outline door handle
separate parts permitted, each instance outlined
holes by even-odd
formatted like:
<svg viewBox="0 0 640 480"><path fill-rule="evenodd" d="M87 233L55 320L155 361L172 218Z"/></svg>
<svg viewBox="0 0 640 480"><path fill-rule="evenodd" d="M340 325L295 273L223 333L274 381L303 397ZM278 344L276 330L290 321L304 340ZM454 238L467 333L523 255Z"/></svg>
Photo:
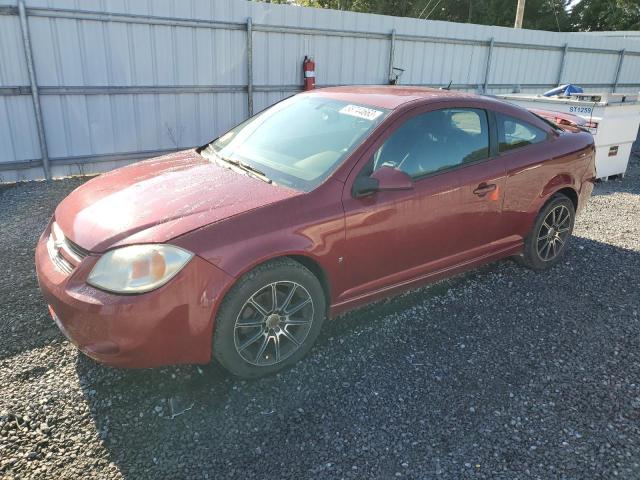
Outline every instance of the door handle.
<svg viewBox="0 0 640 480"><path fill-rule="evenodd" d="M486 195L491 192L495 191L497 187L495 184L491 184L481 183L473 192L473 193L481 197L485 196Z"/></svg>

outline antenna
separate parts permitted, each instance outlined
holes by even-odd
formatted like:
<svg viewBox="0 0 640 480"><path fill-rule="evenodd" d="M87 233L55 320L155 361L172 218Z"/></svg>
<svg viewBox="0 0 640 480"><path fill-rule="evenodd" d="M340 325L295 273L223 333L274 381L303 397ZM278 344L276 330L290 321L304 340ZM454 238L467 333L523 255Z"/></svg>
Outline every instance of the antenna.
<svg viewBox="0 0 640 480"><path fill-rule="evenodd" d="M452 81L452 79L446 87L440 87L441 90L451 90Z"/></svg>
<svg viewBox="0 0 640 480"><path fill-rule="evenodd" d="M406 70L398 67L392 67L392 68L394 75L391 79L390 77L389 84L391 85L395 85L399 83L399 78L404 72Z"/></svg>

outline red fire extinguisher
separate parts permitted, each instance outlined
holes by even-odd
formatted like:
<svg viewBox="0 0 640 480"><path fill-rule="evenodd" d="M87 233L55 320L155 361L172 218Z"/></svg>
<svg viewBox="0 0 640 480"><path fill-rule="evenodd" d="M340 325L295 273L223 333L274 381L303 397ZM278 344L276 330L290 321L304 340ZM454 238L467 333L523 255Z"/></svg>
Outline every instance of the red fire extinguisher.
<svg viewBox="0 0 640 480"><path fill-rule="evenodd" d="M311 57L305 56L303 63L304 87L304 91L315 89L315 63Z"/></svg>

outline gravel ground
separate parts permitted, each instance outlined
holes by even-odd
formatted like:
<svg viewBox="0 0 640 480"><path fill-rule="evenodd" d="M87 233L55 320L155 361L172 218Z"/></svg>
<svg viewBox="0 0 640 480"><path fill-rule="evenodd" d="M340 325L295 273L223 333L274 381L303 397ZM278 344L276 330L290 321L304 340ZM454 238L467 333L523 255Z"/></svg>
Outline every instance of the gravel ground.
<svg viewBox="0 0 640 480"><path fill-rule="evenodd" d="M311 355L292 369L274 377L248 382L229 377L216 366L127 371L105 368L78 354L55 328L38 293L33 266L33 250L37 238L58 201L80 183L81 179L26 184L0 190L0 262L10 268L0 281L0 476L15 478L321 478L450 478L547 479L640 478L640 169L636 160L625 180L599 184L586 211L579 217L573 242L565 262L546 273L534 273L506 260L344 316L327 325Z"/></svg>

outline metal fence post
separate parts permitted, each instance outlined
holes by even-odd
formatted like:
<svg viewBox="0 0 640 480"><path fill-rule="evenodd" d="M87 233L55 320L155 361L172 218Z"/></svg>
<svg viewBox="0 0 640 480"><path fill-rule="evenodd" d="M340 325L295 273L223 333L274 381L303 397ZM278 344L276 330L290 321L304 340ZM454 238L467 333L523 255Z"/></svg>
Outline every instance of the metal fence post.
<svg viewBox="0 0 640 480"><path fill-rule="evenodd" d="M565 44L563 48L562 53L561 62L559 68L557 80L557 86L561 85L561 83L564 72L566 60L568 49L568 44Z"/></svg>
<svg viewBox="0 0 640 480"><path fill-rule="evenodd" d="M625 49L621 49L619 53L619 57L616 70L614 81L613 85L612 92L615 92L618 84L620 74L624 59L625 53Z"/></svg>
<svg viewBox="0 0 640 480"><path fill-rule="evenodd" d="M390 84L393 79L393 70L395 50L396 30L392 29L390 36L390 52L389 59L388 80Z"/></svg>
<svg viewBox="0 0 640 480"><path fill-rule="evenodd" d="M492 57L494 46L494 39L492 36L489 43L489 50L488 50L486 66L485 73L483 88L483 93L487 93L489 77L491 69L491 65Z"/></svg>
<svg viewBox="0 0 640 480"><path fill-rule="evenodd" d="M253 116L253 46L253 35L252 18L248 17L246 25L247 33L247 74L248 78L247 85L247 96L248 113L249 117Z"/></svg>
<svg viewBox="0 0 640 480"><path fill-rule="evenodd" d="M26 11L24 0L18 0L18 7L25 57L30 81L31 93L38 133L42 162L45 178L51 180L51 175L49 159L45 133L41 111L41 107L33 57Z"/></svg>

